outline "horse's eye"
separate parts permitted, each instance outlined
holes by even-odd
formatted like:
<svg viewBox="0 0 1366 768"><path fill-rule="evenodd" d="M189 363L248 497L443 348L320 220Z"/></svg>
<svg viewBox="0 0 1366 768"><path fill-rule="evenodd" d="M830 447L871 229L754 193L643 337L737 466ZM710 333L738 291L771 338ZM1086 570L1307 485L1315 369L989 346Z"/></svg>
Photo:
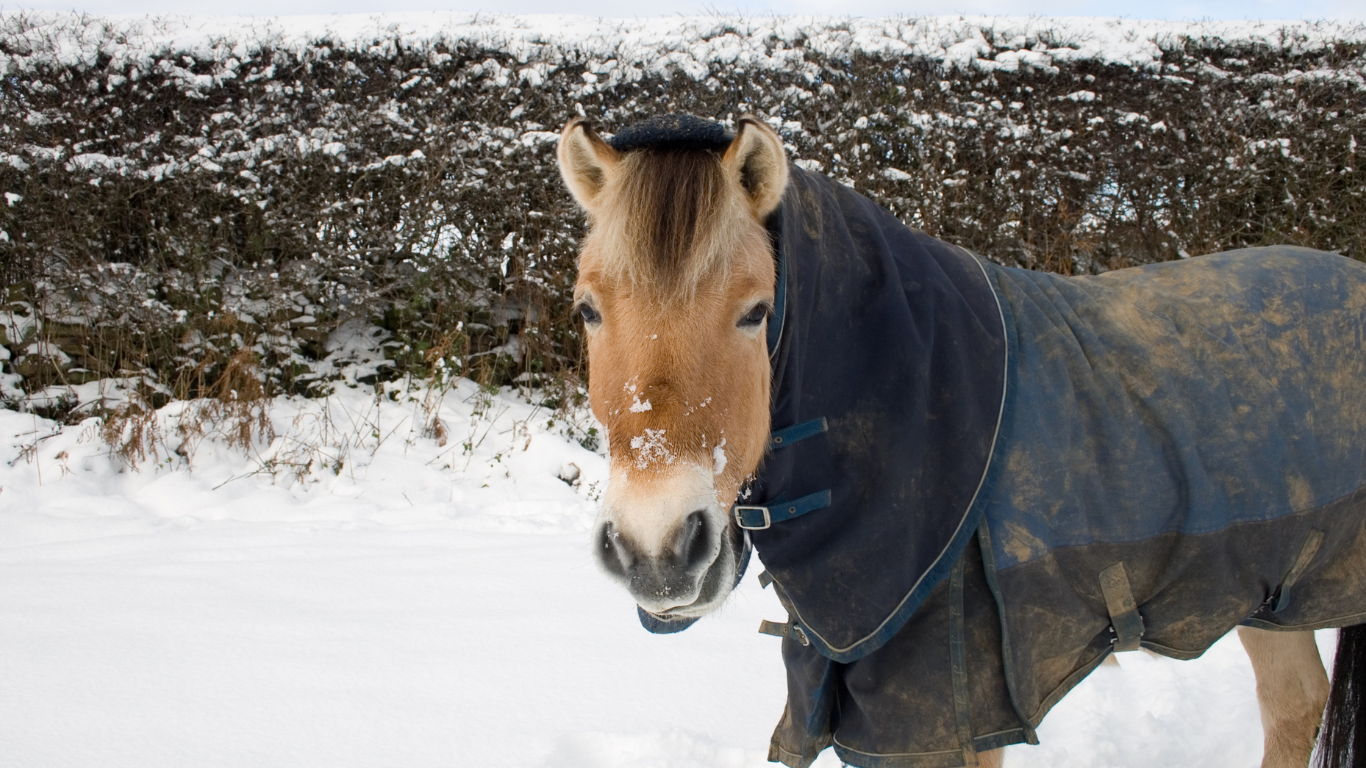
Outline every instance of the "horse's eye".
<svg viewBox="0 0 1366 768"><path fill-rule="evenodd" d="M766 303L760 303L755 306L738 321L737 326L741 328L752 328L758 326L768 317L771 312L770 306Z"/></svg>
<svg viewBox="0 0 1366 768"><path fill-rule="evenodd" d="M579 315L586 324L595 325L601 323L602 318L599 312L590 305L586 303L579 303L574 310L575 314Z"/></svg>

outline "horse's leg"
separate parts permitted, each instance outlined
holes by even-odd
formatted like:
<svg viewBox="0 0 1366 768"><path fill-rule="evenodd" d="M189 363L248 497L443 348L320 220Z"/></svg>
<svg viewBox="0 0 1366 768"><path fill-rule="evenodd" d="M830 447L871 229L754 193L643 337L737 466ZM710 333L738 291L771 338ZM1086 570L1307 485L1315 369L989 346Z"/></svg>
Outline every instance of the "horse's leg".
<svg viewBox="0 0 1366 768"><path fill-rule="evenodd" d="M1329 691L1329 684L1312 631L1272 631L1240 626L1237 631L1252 663L1264 733L1264 755L1261 768L1305 768L1309 764Z"/></svg>
<svg viewBox="0 0 1366 768"><path fill-rule="evenodd" d="M1004 747L990 751L977 753L980 768L1002 768L1004 759Z"/></svg>

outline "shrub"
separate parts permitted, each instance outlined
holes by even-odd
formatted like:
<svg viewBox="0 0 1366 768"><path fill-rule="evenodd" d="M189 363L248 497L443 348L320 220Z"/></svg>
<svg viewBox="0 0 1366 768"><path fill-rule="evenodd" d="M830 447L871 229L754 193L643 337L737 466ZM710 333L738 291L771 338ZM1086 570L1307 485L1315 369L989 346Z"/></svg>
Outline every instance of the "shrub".
<svg viewBox="0 0 1366 768"><path fill-rule="evenodd" d="M1366 31L1361 27L1301 24L1287 26L926 19L815 21L725 18L589 23L568 31L535 28L539 19L451 17L444 27L405 29L382 16L344 33L265 21L250 29L207 30L184 19L115 21L63 14L0 13L0 170L0 280L8 396L112 376L138 378L153 398L209 397L245 351L256 362L265 392L321 393L334 384L451 370L487 384L571 380L580 360L579 333L567 314L582 219L559 182L553 159L556 130L570 115L585 114L606 130L654 113L687 112L729 121L746 112L764 115L779 129L796 161L853 186L913 225L1002 262L1069 273L1093 272L1243 246L1289 242L1366 258L1366 181L1356 155L1366 136Z"/></svg>

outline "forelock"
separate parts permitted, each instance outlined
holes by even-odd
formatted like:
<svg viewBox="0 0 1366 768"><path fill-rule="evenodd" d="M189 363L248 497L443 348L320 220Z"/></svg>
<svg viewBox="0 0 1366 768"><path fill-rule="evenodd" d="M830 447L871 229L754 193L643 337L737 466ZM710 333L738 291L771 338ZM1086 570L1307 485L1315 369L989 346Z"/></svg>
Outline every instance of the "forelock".
<svg viewBox="0 0 1366 768"><path fill-rule="evenodd" d="M725 266L728 252L737 246L748 214L739 190L730 189L722 167L720 152L703 149L640 149L625 153L606 198L606 203L593 222L593 235L602 268L636 286L644 283L668 295L690 294L703 280Z"/></svg>

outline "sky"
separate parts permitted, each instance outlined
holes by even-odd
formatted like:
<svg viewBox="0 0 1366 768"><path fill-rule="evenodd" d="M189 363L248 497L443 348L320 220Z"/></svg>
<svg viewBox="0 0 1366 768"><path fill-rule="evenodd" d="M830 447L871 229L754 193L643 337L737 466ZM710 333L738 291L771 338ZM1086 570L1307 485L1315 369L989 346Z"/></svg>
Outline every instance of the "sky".
<svg viewBox="0 0 1366 768"><path fill-rule="evenodd" d="M1163 19L1175 21L1262 19L1326 19L1366 21L1366 0L673 0L667 3L636 0L234 0L230 3L201 0L23 0L18 3L0 0L0 9L73 10L99 15L128 14L236 14L262 16L316 14L455 11L523 14L542 13L567 13L591 16L625 18L718 13L752 15L811 14L845 16L936 15L963 14L1003 16L1117 16L1135 19Z"/></svg>

